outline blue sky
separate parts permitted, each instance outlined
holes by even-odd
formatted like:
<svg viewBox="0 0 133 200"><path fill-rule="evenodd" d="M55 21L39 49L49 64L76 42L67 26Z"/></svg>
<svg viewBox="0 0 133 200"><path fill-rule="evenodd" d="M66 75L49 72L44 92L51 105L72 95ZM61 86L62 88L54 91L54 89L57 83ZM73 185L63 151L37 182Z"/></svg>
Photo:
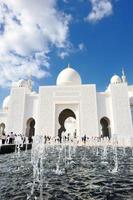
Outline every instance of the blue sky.
<svg viewBox="0 0 133 200"><path fill-rule="evenodd" d="M124 67L129 85L133 83L133 11L133 0L74 0L56 0L38 0L38 6L35 0L28 0L28 4L26 0L18 0L17 3L12 0L2 0L0 4L0 68L1 72L0 89L0 105L4 97L9 94L11 82L23 78L25 79L29 74L32 74L34 82L34 89L37 90L39 85L51 85L55 84L58 74L68 63L80 73L83 83L96 83L98 92L106 89L111 77L115 73L121 76L121 69Z"/></svg>

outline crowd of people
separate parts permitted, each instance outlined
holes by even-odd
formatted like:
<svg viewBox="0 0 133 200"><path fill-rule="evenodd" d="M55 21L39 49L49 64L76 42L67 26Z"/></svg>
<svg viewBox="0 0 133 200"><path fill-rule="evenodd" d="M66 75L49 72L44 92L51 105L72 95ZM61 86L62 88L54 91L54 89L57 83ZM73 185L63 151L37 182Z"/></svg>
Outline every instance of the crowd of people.
<svg viewBox="0 0 133 200"><path fill-rule="evenodd" d="M95 143L96 142L105 141L109 142L109 138L107 137L90 137L90 138L85 135L87 134L85 134L80 137L76 136L78 135L68 133L68 134L61 135L60 137L58 136L53 137L45 135L44 136L44 141L45 145L47 143L53 143L53 142L57 143L60 142L58 143L67 142L74 142L86 144L90 143L90 141ZM22 144L27 143L25 144L32 143L33 141L33 137L27 137L21 134L14 134L13 132L9 132L11 133L7 135L4 133L3 132L1 136L0 137L0 145L11 144Z"/></svg>
<svg viewBox="0 0 133 200"><path fill-rule="evenodd" d="M94 146L100 144L100 145L104 144L113 145L115 144L119 146L122 146L126 144L128 146L133 146L133 138L129 139L131 140L127 140L124 138L119 138L119 141L115 136L110 139L109 137L89 137L85 134L81 136L77 136L69 133L61 136L62 137L57 136L51 137L53 136L44 135L44 143L47 144L51 144L66 143L66 144L70 142L78 145L82 145L84 144L88 146ZM14 134L12 131L11 133L7 135L4 133L3 132L1 136L0 134L0 146L3 145L10 144L21 145L31 143L33 142L33 137L27 137L21 134Z"/></svg>
<svg viewBox="0 0 133 200"><path fill-rule="evenodd" d="M20 143L18 144L31 143L32 141L32 137L25 137L24 135L20 134L14 134L12 131L11 133L7 135L4 133L3 132L0 138L0 143L1 145L8 144L17 144Z"/></svg>
<svg viewBox="0 0 133 200"><path fill-rule="evenodd" d="M44 141L45 145L47 143L53 143L53 142L57 143L72 142L82 143L85 144L91 141L92 141L96 142L95 141L99 142L103 140L105 140L109 141L109 138L107 137L101 138L103 137L87 137L86 134L85 134L81 136L77 136L73 134L69 133L67 134L66 134L59 136L61 135L51 137L51 136L44 135Z"/></svg>

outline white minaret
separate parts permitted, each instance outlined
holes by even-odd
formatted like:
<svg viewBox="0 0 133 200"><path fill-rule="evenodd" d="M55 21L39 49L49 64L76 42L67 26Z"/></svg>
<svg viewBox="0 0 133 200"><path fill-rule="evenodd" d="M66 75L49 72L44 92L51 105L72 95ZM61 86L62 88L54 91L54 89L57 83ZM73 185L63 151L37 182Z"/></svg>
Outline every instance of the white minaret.
<svg viewBox="0 0 133 200"><path fill-rule="evenodd" d="M125 73L124 68L122 68L122 75L121 79L122 77L122 82L125 83L127 83L127 81Z"/></svg>
<svg viewBox="0 0 133 200"><path fill-rule="evenodd" d="M33 83L32 79L32 75L30 74L28 79L27 82L29 90L32 91L32 87Z"/></svg>

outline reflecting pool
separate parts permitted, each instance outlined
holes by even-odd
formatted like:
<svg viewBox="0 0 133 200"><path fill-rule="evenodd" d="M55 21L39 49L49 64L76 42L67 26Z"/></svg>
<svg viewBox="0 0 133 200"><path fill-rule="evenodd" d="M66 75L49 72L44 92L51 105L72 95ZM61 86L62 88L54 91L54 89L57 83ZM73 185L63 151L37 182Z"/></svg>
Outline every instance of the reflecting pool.
<svg viewBox="0 0 133 200"><path fill-rule="evenodd" d="M32 199L40 200L44 199L45 200L133 200L133 162L132 149L127 147L128 148L117 147L117 149L113 149L112 147L99 147L77 146L75 147L56 145L49 146L45 150L45 155L42 160L42 162L38 162L36 167L41 171L35 170L33 163L36 156L32 157L35 152L31 151L8 154L0 156L0 200L34 200Z"/></svg>

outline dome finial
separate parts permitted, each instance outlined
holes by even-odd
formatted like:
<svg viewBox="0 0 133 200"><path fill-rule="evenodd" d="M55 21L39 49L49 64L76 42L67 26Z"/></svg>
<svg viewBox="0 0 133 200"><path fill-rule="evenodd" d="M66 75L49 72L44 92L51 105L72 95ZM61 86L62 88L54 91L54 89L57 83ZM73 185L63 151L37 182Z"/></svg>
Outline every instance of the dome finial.
<svg viewBox="0 0 133 200"><path fill-rule="evenodd" d="M68 62L68 68L71 68L70 64Z"/></svg>

